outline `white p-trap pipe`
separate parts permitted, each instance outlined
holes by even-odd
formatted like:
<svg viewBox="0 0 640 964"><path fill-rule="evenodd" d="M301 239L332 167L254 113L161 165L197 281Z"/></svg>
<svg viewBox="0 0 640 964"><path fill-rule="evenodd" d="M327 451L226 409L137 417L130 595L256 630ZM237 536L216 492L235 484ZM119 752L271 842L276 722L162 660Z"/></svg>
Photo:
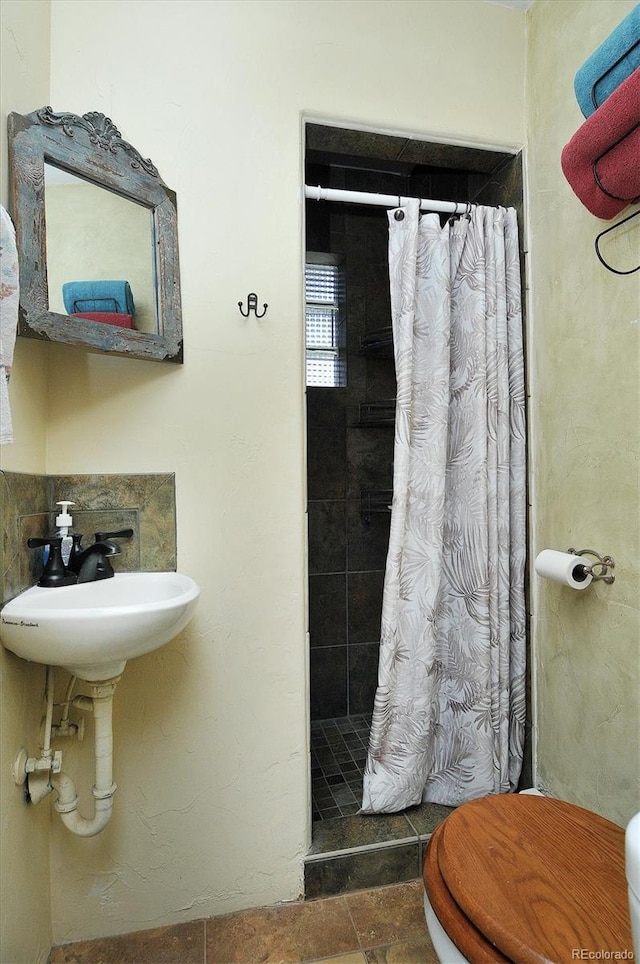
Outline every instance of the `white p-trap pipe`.
<svg viewBox="0 0 640 964"><path fill-rule="evenodd" d="M113 759L112 709L114 691L117 679L108 682L91 684L95 732L95 784L92 790L95 801L95 810L93 818L85 818L77 811L78 801L75 785L72 779L63 772L52 776L51 784L58 793L58 798L54 805L66 827L76 835L84 837L94 836L103 830L110 818L113 805L113 796L117 788L112 778Z"/></svg>

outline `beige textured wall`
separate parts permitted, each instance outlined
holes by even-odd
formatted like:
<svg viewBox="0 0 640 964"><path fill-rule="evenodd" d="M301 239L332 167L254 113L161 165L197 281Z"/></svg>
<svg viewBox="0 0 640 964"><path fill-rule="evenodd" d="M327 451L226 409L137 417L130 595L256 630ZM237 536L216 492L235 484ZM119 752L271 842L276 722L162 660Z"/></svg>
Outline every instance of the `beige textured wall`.
<svg viewBox="0 0 640 964"><path fill-rule="evenodd" d="M615 585L599 584L579 593L533 576L533 642L536 655L539 780L554 793L624 824L640 807L640 494L638 461L640 433L640 274L620 278L600 266L593 249L594 236L608 224L591 216L574 195L560 170L560 151L583 121L573 93L573 78L580 65L635 4L629 0L536 0L529 15L527 108L529 159L531 321L530 325L533 444L531 450L533 518L531 553L544 548L590 547L615 557ZM625 234L616 255L628 267L637 262L639 228Z"/></svg>
<svg viewBox="0 0 640 964"><path fill-rule="evenodd" d="M3 964L42 964L47 958L51 940L49 866L49 809L34 810L25 804L21 789L12 781L12 765L17 752L23 744L33 753L37 749L44 676L42 668L28 665L0 647L0 959ZM27 3L6 1L0 5L1 48L0 67L0 165L2 170L0 201L8 209L6 121L8 111L27 112L46 103L49 95L49 0L31 0ZM10 387L15 443L0 448L0 468L37 473L44 469L46 450L47 346L18 338ZM0 485L0 499L6 495Z"/></svg>
<svg viewBox="0 0 640 964"><path fill-rule="evenodd" d="M309 834L305 612L305 551L302 308L302 112L383 129L519 147L523 139L524 18L517 12L470 0L434 2L212 2L173 0L151 7L146 0L104 2L53 0L51 102L54 110L101 110L112 118L126 138L157 165L165 182L177 192L186 361L181 369L51 347L52 374L65 391L51 393L47 424L49 472L176 471L178 565L201 583L202 595L195 621L177 642L128 666L115 698L115 816L96 841L76 840L54 823L52 857L54 940L60 941L126 931L298 897ZM243 320L236 306L252 290L270 306L266 318ZM77 773L89 786L92 774L78 752Z"/></svg>

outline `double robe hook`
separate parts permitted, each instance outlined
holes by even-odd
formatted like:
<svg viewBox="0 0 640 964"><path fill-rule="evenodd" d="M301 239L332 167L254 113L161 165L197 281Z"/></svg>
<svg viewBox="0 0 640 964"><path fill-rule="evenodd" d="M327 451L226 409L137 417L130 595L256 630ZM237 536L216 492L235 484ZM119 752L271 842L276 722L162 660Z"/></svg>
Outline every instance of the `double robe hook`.
<svg viewBox="0 0 640 964"><path fill-rule="evenodd" d="M243 304L241 300L238 303L239 310L243 317L247 318L252 310L258 319L262 318L266 313L268 306L265 302L263 305L263 310L261 314L258 314L257 307L258 301L256 293L249 293L247 297L247 309L246 314L243 308Z"/></svg>

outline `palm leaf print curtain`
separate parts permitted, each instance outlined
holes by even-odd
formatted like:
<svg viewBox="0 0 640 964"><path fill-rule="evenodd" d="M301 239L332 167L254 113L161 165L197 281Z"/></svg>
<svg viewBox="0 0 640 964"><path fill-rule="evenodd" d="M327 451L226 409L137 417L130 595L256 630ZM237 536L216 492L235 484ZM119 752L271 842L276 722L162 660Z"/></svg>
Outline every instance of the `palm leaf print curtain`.
<svg viewBox="0 0 640 964"><path fill-rule="evenodd" d="M390 211L389 267L397 389L394 461L394 491L383 599L379 670L361 812L395 812L424 801L453 805L487 794L514 791L521 770L525 715L525 412L520 279L516 211L477 206L470 215L441 227L438 214L419 216L419 201L408 202L399 221Z"/></svg>

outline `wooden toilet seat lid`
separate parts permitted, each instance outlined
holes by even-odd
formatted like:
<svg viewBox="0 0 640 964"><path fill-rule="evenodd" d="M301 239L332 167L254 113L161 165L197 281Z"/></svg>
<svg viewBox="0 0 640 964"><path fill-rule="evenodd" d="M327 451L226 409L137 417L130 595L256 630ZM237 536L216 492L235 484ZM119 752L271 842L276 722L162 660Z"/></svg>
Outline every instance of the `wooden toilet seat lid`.
<svg viewBox="0 0 640 964"><path fill-rule="evenodd" d="M466 804L453 812L441 826L437 848L438 869L455 904L478 932L506 958L519 964L578 959L572 952L586 952L590 959L603 959L603 952L633 951L624 863L624 830L600 816L569 803L540 796L515 794L486 797Z"/></svg>
<svg viewBox="0 0 640 964"><path fill-rule="evenodd" d="M450 894L441 874L438 859L439 843L442 835L443 823L431 834L424 861L423 876L425 888L431 906L442 927L464 957L474 964L511 964L506 957L493 947L462 912Z"/></svg>

